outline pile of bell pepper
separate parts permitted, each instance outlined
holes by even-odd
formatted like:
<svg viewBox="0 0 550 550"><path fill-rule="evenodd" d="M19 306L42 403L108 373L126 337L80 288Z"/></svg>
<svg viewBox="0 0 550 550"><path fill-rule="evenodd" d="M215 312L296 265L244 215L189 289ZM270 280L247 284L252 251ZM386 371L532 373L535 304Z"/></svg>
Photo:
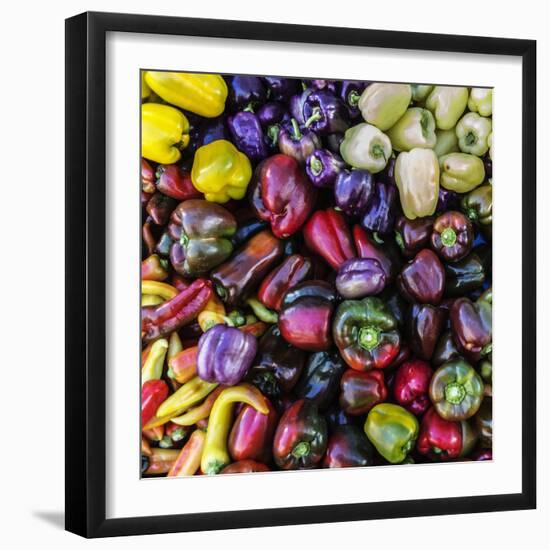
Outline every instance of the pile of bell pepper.
<svg viewBox="0 0 550 550"><path fill-rule="evenodd" d="M492 459L492 89L427 85L145 71L142 75L141 174L142 236L141 392L142 470L143 476L180 476Z"/></svg>

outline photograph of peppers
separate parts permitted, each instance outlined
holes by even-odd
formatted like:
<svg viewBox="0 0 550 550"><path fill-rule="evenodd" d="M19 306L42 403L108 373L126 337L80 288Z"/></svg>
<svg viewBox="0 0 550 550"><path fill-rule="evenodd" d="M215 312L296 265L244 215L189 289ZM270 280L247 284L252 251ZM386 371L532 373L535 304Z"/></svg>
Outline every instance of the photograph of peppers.
<svg viewBox="0 0 550 550"><path fill-rule="evenodd" d="M141 377L142 477L203 475L492 459L492 89L432 85L143 71L141 117L142 284L141 289Z"/></svg>

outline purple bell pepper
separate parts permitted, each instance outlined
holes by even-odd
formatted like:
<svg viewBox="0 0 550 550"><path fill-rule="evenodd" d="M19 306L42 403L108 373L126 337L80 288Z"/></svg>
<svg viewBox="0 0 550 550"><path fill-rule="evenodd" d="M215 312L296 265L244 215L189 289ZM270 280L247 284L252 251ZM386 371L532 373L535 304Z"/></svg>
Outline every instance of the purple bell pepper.
<svg viewBox="0 0 550 550"><path fill-rule="evenodd" d="M286 102L294 95L300 93L301 86L299 80L290 78L269 76L263 78L263 79L267 86L270 100Z"/></svg>
<svg viewBox="0 0 550 550"><path fill-rule="evenodd" d="M436 207L436 211L439 212L455 209L458 204L459 199L459 195L455 192L444 188L440 185L439 191L438 202Z"/></svg>
<svg viewBox="0 0 550 550"><path fill-rule="evenodd" d="M267 100L267 91L263 81L260 77L238 75L225 78L227 79L228 91L227 104L231 111L235 112L243 109L250 105L264 104Z"/></svg>
<svg viewBox="0 0 550 550"><path fill-rule="evenodd" d="M341 82L338 93L340 98L347 106L350 118L357 118L361 113L358 107L358 103L363 91L371 83L364 81L354 81L346 80Z"/></svg>
<svg viewBox="0 0 550 550"><path fill-rule="evenodd" d="M385 235L392 231L398 208L398 193L396 185L387 184L380 182L376 182L373 191L371 199L362 217L361 224L365 229Z"/></svg>
<svg viewBox="0 0 550 550"><path fill-rule="evenodd" d="M305 163L307 157L313 153L321 144L319 137L315 133L310 130L301 130L298 123L295 119L291 119L291 123L283 126L280 130L278 136L278 145L280 153L293 157L302 165Z"/></svg>
<svg viewBox="0 0 550 550"><path fill-rule="evenodd" d="M281 123L290 119L287 107L281 103L272 101L262 105L256 110L256 114L264 130L267 130L270 126Z"/></svg>
<svg viewBox="0 0 550 550"><path fill-rule="evenodd" d="M395 164L396 160L395 157L391 157L383 171L377 174L377 181L381 181L387 184L396 185L395 177L394 172Z"/></svg>
<svg viewBox="0 0 550 550"><path fill-rule="evenodd" d="M204 122L200 126L198 130L197 143L197 147L205 145L218 140L230 140L230 134L227 125L227 117L223 115L213 119L204 119Z"/></svg>
<svg viewBox="0 0 550 550"><path fill-rule="evenodd" d="M304 81L305 85L316 90L326 90L335 93L338 87L337 82L332 80L318 79L306 79Z"/></svg>
<svg viewBox="0 0 550 550"><path fill-rule="evenodd" d="M257 342L255 337L236 328L226 326L222 324L216 324L201 336L198 343L197 364L197 374L202 380L229 386L236 385L244 378L252 364L257 352Z"/></svg>
<svg viewBox="0 0 550 550"><path fill-rule="evenodd" d="M339 132L345 132L349 126L349 114L346 106L342 100L329 91L321 90L313 90L306 98L303 104L303 108L304 126L320 134L329 134Z"/></svg>
<svg viewBox="0 0 550 550"><path fill-rule="evenodd" d="M228 124L235 146L249 158L251 162L256 163L266 158L269 154L269 150L265 141L263 129L257 116L253 113L245 110L238 113L228 118Z"/></svg>
<svg viewBox="0 0 550 550"><path fill-rule="evenodd" d="M291 116L301 125L305 124L304 114L303 110L305 101L308 97L314 90L309 87L302 92L298 94L292 96L289 101L289 108Z"/></svg>
<svg viewBox="0 0 550 550"><path fill-rule="evenodd" d="M347 299L357 299L377 294L381 292L384 288L386 283L386 274L380 263L375 258L353 258L343 263L339 269L335 283L336 288L341 296Z"/></svg>
<svg viewBox="0 0 550 550"><path fill-rule="evenodd" d="M334 192L336 205L347 215L353 217L363 215L369 204L372 198L374 186L374 179L372 174L366 170L344 170L339 173L335 181Z"/></svg>
<svg viewBox="0 0 550 550"><path fill-rule="evenodd" d="M337 176L344 169L345 164L339 156L326 149L318 149L306 158L306 172L311 182L317 187L333 187Z"/></svg>

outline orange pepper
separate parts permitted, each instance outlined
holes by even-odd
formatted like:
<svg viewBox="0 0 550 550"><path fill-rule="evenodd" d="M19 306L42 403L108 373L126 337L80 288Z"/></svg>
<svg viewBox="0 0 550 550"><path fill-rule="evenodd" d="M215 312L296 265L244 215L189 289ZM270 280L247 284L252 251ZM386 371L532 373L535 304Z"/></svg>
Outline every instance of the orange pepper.
<svg viewBox="0 0 550 550"><path fill-rule="evenodd" d="M174 462L167 475L169 477L192 475L196 473L200 466L202 454L204 447L206 436L204 431L200 430L195 430L191 435L188 441L182 449Z"/></svg>

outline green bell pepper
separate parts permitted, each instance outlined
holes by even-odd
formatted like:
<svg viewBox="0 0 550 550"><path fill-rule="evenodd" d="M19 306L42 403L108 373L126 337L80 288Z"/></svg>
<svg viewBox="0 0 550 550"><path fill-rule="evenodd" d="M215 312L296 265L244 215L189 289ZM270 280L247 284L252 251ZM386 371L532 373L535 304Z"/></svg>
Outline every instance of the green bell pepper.
<svg viewBox="0 0 550 550"><path fill-rule="evenodd" d="M466 193L478 187L485 180L485 169L483 161L477 156L465 153L451 153L440 157L439 162L441 171L440 182L444 188L460 193Z"/></svg>
<svg viewBox="0 0 550 550"><path fill-rule="evenodd" d="M452 152L459 152L458 139L456 133L455 128L447 130L436 130L436 143L433 149L435 153L438 158L444 155L448 154Z"/></svg>
<svg viewBox="0 0 550 550"><path fill-rule="evenodd" d="M488 138L492 131L492 120L481 116L476 113L470 112L460 119L456 126L456 133L461 152L473 154L477 156L483 156L489 148L488 142Z"/></svg>
<svg viewBox="0 0 550 550"><path fill-rule="evenodd" d="M477 413L484 397L484 384L482 379L472 366L462 359L455 359L445 363L436 370L431 379L429 390L429 396L438 414L444 419L450 421L459 421L468 419Z"/></svg>
<svg viewBox="0 0 550 550"><path fill-rule="evenodd" d="M333 337L342 357L350 367L361 372L375 368L386 368L397 355L400 349L401 338L397 328L397 321L389 309L381 299L376 297L368 297L361 300L345 300L337 308L333 322Z"/></svg>
<svg viewBox="0 0 550 550"><path fill-rule="evenodd" d="M358 103L359 108L365 121L384 131L393 126L401 117L407 109L410 103L412 95L411 85L406 84L372 83L363 92Z"/></svg>
<svg viewBox="0 0 550 550"><path fill-rule="evenodd" d="M407 110L397 123L388 130L387 134L391 141L394 150L399 151L408 151L414 148L427 148L431 149L436 145L435 122L432 114L429 110L418 107L414 107Z"/></svg>
<svg viewBox="0 0 550 550"><path fill-rule="evenodd" d="M390 140L387 135L371 124L361 123L349 129L345 132L344 139L340 145L340 152L344 161L355 168L365 169L372 173L378 173L384 169L391 155L392 149L392 145Z"/></svg>
<svg viewBox="0 0 550 550"><path fill-rule="evenodd" d="M401 206L406 217L411 220L420 217L429 216L434 213L438 202L440 169L436 155L432 150L416 148L408 152L401 152L397 158L394 169L396 183L399 191Z"/></svg>
<svg viewBox="0 0 550 550"><path fill-rule="evenodd" d="M466 108L468 100L468 88L462 87L440 86L436 86L426 100L426 106L434 115L438 129L450 129L454 127Z"/></svg>
<svg viewBox="0 0 550 550"><path fill-rule="evenodd" d="M434 87L433 85L429 85L411 84L412 93L412 97L413 101L417 102L421 102L425 100L432 91Z"/></svg>
<svg viewBox="0 0 550 550"><path fill-rule="evenodd" d="M470 92L470 96L468 100L468 107L470 111L479 113L482 116L492 116L492 97L493 93L492 89L484 88L472 88Z"/></svg>
<svg viewBox="0 0 550 550"><path fill-rule="evenodd" d="M492 222L492 185L487 183L478 187L462 197L460 204L462 210L472 222L479 224L484 233L490 235Z"/></svg>
<svg viewBox="0 0 550 550"><path fill-rule="evenodd" d="M364 426L364 430L368 438L376 448L380 455L392 464L397 464L406 460L408 453L413 450L419 431L419 424L415 416L399 405L388 403L381 403L372 408L369 413Z"/></svg>

